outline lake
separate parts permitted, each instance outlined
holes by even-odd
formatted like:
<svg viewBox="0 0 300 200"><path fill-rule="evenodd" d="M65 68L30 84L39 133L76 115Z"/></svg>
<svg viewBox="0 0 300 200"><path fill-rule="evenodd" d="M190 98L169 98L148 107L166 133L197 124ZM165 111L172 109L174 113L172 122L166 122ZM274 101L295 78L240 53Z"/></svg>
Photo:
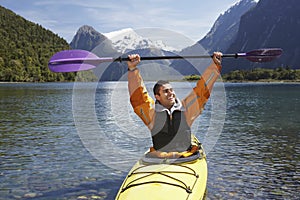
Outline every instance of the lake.
<svg viewBox="0 0 300 200"><path fill-rule="evenodd" d="M80 199L89 198L114 199L128 171L147 149L151 144L150 134L143 124L133 112L129 102L127 82L101 82L97 83L0 83L0 114L1 118L0 135L0 199ZM299 162L300 158L299 136L300 132L300 84L286 83L217 83L214 92L203 113L193 125L193 132L202 142L206 150L209 170L207 199L298 199L300 188ZM181 98L187 95L194 83L173 82L177 96ZM146 87L151 90L153 82L147 82Z"/></svg>

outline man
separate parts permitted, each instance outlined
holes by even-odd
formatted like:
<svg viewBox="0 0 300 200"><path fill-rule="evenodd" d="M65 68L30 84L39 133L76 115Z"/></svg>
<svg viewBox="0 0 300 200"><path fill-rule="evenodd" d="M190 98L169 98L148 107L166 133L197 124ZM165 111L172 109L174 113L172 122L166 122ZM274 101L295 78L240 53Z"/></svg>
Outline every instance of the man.
<svg viewBox="0 0 300 200"><path fill-rule="evenodd" d="M130 97L130 101L136 114L139 116L151 132L153 146L150 150L150 152L158 157L171 157L190 156L195 150L197 145L193 143L191 132L191 126L194 121L201 113L210 95L214 83L220 75L221 67L221 61L222 53L216 51L213 55L213 61L207 68L196 85L196 86L188 96L181 101L177 97L170 83L166 81L158 81L153 88L154 95L156 100L155 102L149 95L144 84L141 76L137 67L140 61L140 56L136 54L129 55L128 68L128 85Z"/></svg>

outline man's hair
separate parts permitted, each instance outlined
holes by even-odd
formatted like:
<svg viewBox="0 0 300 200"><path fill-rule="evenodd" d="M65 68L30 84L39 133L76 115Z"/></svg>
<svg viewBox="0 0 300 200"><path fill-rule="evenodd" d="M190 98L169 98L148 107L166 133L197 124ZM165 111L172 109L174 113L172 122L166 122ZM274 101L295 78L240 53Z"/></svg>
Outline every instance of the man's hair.
<svg viewBox="0 0 300 200"><path fill-rule="evenodd" d="M169 84L169 82L164 80L161 80L157 81L158 82L154 85L153 89L154 95L159 95L159 91L161 86L167 84Z"/></svg>

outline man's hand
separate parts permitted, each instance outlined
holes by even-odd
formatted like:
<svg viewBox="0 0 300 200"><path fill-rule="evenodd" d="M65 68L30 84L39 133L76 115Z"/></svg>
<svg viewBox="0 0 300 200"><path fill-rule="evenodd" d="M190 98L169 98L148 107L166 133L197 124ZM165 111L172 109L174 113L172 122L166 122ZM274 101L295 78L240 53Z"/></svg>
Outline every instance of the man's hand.
<svg viewBox="0 0 300 200"><path fill-rule="evenodd" d="M139 54L130 54L132 55L128 55L128 58L131 60L127 62L128 67L129 71L131 71L135 70L137 65L138 65L140 61L140 57Z"/></svg>
<svg viewBox="0 0 300 200"><path fill-rule="evenodd" d="M213 55L213 60L216 65L220 67L222 67L221 63L222 61L222 55L224 55L220 52L214 52Z"/></svg>

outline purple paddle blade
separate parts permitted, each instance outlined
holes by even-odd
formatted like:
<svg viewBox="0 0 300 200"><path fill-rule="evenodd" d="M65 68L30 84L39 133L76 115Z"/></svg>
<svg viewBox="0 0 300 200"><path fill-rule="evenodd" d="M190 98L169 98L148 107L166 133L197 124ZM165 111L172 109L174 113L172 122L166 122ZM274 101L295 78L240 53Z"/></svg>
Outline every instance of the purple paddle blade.
<svg viewBox="0 0 300 200"><path fill-rule="evenodd" d="M102 59L90 52L83 50L66 50L57 53L52 56L50 60L48 65L50 70L53 72L74 72L88 70L95 68L96 66L102 62L106 62L114 60L111 58L106 58Z"/></svg>
<svg viewBox="0 0 300 200"><path fill-rule="evenodd" d="M247 53L246 52L245 58L253 62L269 62L279 57L282 53L282 49L278 48L271 48L267 49L260 49L251 51Z"/></svg>

